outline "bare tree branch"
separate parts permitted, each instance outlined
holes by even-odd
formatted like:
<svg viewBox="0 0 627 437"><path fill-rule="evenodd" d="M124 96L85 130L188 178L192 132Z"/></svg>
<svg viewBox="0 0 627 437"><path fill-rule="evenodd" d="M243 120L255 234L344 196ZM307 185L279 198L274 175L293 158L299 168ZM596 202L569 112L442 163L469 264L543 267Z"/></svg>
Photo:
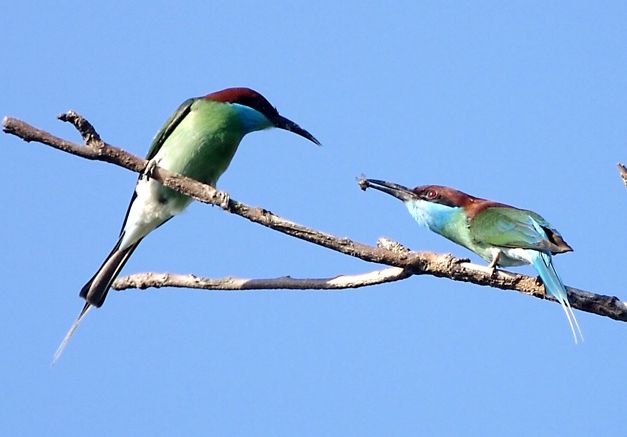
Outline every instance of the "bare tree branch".
<svg viewBox="0 0 627 437"><path fill-rule="evenodd" d="M249 206L229 198L228 194L216 190L210 186L180 175L174 174L157 166L150 175L166 186L204 203L215 205L249 220L283 233L341 253L375 263L384 264L402 269L406 275L429 275L520 292L546 300L544 288L535 278L499 270L493 274L487 267L475 265L447 254L393 250L381 247L375 247L311 229L282 218L264 209ZM58 118L73 123L86 142L85 146L72 143L35 128L20 120L8 117L3 118L3 131L15 135L26 141L36 141L84 158L109 162L136 172L143 172L147 165L147 161L103 142L91 125L82 116L70 111ZM615 297L596 294L586 291L569 288L568 295L573 308L627 322L627 305ZM304 289L307 281L313 281L319 286L330 279L304 280L291 280L300 282ZM143 282L135 278L130 280L139 285L156 284L154 277L150 283L146 277ZM171 275L161 282L163 287L172 284ZM279 278L272 280L237 280L243 283L253 281L278 282ZM351 285L339 288L355 287ZM296 282L291 282L295 289ZM115 283L119 286L125 283Z"/></svg>
<svg viewBox="0 0 627 437"><path fill-rule="evenodd" d="M113 285L115 290L124 290L134 288L140 289L170 287L191 288L195 289L231 291L254 290L275 290L279 289L300 290L338 290L363 287L401 280L413 275L410 271L396 267L390 267L382 270L378 270L362 274L350 275L340 275L332 278L304 279L293 278L289 276L265 279L250 279L229 277L221 279L204 278L192 274L184 275L164 273L139 273L117 279Z"/></svg>
<svg viewBox="0 0 627 437"><path fill-rule="evenodd" d="M621 177L625 186L627 187L627 166L626 168L624 164L618 163L617 166Z"/></svg>

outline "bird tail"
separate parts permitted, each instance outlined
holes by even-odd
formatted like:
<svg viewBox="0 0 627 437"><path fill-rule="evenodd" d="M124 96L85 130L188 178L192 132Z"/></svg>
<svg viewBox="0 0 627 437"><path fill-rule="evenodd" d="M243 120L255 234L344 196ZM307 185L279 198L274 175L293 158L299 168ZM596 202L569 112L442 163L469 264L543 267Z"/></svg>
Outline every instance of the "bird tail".
<svg viewBox="0 0 627 437"><path fill-rule="evenodd" d="M55 365L58 360L62 354L74 333L78 327L80 323L84 317L92 307L92 305L86 302L78 317L73 323L55 352L53 356L52 365Z"/></svg>
<svg viewBox="0 0 627 437"><path fill-rule="evenodd" d="M104 302L112 283L116 278L123 267L131 255L138 245L141 239L127 248L121 250L119 249L122 238L120 238L111 252L94 276L84 285L80 292L80 296L87 301L76 319L73 323L59 346L53 356L53 365L57 362L70 340L82 320L92 307L100 307Z"/></svg>
<svg viewBox="0 0 627 437"><path fill-rule="evenodd" d="M553 265L551 256L542 252L538 252L533 258L532 263L538 272L548 294L554 297L560 304L564 311L571 329L575 343L578 343L577 333L582 342L584 339L567 296L567 291L563 283L559 277Z"/></svg>
<svg viewBox="0 0 627 437"><path fill-rule="evenodd" d="M130 246L120 250L120 244L123 238L120 238L115 246L96 273L82 288L79 295L86 300L89 304L98 308L102 306L106 298L111 285L118 275L141 240L141 239Z"/></svg>

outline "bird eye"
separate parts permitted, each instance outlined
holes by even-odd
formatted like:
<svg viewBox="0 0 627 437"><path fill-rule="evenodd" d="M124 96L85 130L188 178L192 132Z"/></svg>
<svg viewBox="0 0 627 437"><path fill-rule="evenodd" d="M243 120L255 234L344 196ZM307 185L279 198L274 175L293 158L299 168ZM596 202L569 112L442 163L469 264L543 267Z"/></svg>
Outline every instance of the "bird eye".
<svg viewBox="0 0 627 437"><path fill-rule="evenodd" d="M427 199L432 200L436 198L437 196L437 192L434 190L428 190L426 194Z"/></svg>

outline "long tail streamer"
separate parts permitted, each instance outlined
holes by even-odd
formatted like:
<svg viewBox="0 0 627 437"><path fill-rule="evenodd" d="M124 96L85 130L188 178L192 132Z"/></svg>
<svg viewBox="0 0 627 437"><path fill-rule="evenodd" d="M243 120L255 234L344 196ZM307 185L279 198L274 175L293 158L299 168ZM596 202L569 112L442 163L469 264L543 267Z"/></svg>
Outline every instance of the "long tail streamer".
<svg viewBox="0 0 627 437"><path fill-rule="evenodd" d="M55 352L53 356L52 365L55 365L65 349L74 333L82 320L92 307L89 303L86 303L76 320L73 323L60 344Z"/></svg>
<svg viewBox="0 0 627 437"><path fill-rule="evenodd" d="M567 290L553 266L551 256L544 253L538 252L537 256L533 256L533 264L538 272L548 294L554 297L560 304L564 311L571 329L575 343L578 343L578 339L585 341L567 296Z"/></svg>

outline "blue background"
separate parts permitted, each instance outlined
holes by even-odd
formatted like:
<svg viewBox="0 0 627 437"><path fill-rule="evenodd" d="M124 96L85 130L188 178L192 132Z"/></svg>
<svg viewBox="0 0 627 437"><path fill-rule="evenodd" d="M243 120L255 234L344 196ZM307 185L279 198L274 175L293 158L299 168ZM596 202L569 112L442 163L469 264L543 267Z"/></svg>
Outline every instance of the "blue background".
<svg viewBox="0 0 627 437"><path fill-rule="evenodd" d="M0 110L63 137L81 141L73 128L54 117L71 108L88 117L106 141L142 156L160 125L184 99L231 86L249 86L263 93L281 112L315 134L325 145L319 148L287 132L276 130L248 135L219 186L235 198L312 227L372 244L383 235L414 248L470 256L464 249L417 227L400 202L372 191L360 192L354 179L361 174L411 185L437 183L540 212L559 229L576 251L556 258L556 267L568 285L624 298L627 194L616 173L616 161L627 161L627 8L624 2L387 2L367 5L362 2L111 2L97 7L90 2L23 2L6 4L0 17L2 56ZM113 293L103 308L88 315L58 365L50 367L51 355L82 305L76 294L114 244L137 175L104 163L92 162L0 134L3 157L2 260L0 435L217 435L221 436L472 435L623 435L626 398L627 329L624 323L576 311L586 342L575 347L563 314L558 305L518 294L430 277L416 277L397 283L344 292L258 292L224 293L170 289ZM124 270L190 273L213 277L329 276L370 271L378 267L298 241L210 207L197 203L144 241Z"/></svg>

